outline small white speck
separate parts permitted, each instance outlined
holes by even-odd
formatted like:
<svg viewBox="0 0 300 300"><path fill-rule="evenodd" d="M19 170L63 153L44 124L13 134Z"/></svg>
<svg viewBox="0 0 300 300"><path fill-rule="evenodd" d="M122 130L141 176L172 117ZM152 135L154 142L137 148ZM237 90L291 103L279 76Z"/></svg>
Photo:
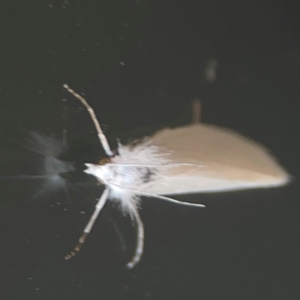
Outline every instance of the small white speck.
<svg viewBox="0 0 300 300"><path fill-rule="evenodd" d="M80 211L80 214L85 214L87 212L83 211Z"/></svg>
<svg viewBox="0 0 300 300"><path fill-rule="evenodd" d="M33 277L28 277L28 280L33 280Z"/></svg>
<svg viewBox="0 0 300 300"><path fill-rule="evenodd" d="M50 8L54 8L54 5L52 4L48 4L49 9Z"/></svg>
<svg viewBox="0 0 300 300"><path fill-rule="evenodd" d="M125 66L125 63L124 62L120 62L121 67L122 66Z"/></svg>

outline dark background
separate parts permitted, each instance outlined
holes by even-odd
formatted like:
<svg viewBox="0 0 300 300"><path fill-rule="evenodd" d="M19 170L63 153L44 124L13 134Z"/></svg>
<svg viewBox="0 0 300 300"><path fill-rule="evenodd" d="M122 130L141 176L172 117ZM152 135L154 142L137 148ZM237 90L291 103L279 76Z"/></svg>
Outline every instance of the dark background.
<svg viewBox="0 0 300 300"><path fill-rule="evenodd" d="M49 190L37 180L14 180L0 177L1 236L1 299L246 299L299 299L299 196L299 155L300 69L299 8L296 1L250 1L238 0L166 1L128 0L26 1L2 0L0 4L0 91L1 175L44 174L45 170L40 167L48 152L43 156L28 151L15 142L23 142L28 131L36 131L60 139L63 128L67 128L69 148L62 154L64 158L77 161L78 174L67 178L70 197L59 189ZM208 205L206 209L183 208L153 199L144 199L141 214L146 230L145 252L140 264L134 270L126 270L125 264L131 256L135 243L135 236L129 219L124 217L110 204L106 206L80 255L69 262L64 262L64 256L73 246L93 210L94 200L101 192L93 180L81 174L82 162L95 160L102 154L91 122L79 103L62 89L62 83L68 83L76 90L84 94L95 109L112 142L117 135L127 138L149 133L160 126L181 124L189 122L190 99L200 97L203 107L203 121L229 127L266 145L294 178L288 186L276 189L178 197L183 200L199 201ZM218 59L217 81L209 85L204 78L205 63L211 58ZM73 189L69 182L76 183L77 190Z"/></svg>

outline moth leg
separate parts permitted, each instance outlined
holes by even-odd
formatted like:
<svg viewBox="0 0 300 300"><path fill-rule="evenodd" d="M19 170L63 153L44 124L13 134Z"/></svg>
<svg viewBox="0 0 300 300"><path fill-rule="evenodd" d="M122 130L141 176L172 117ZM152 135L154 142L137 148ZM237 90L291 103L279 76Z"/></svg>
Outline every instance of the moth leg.
<svg viewBox="0 0 300 300"><path fill-rule="evenodd" d="M93 122L95 126L100 142L105 151L107 155L111 157L114 155L110 148L109 144L103 132L93 109L82 96L77 93L66 84L64 84L63 87L76 98L85 106L88 111Z"/></svg>
<svg viewBox="0 0 300 300"><path fill-rule="evenodd" d="M65 259L68 260L76 255L81 249L84 244L86 239L92 228L99 214L106 202L108 198L109 192L110 191L106 188L100 198L95 208L94 212L84 230L78 241L78 242L74 248L69 254L65 256Z"/></svg>
<svg viewBox="0 0 300 300"><path fill-rule="evenodd" d="M130 262L127 263L127 268L130 269L134 268L139 262L142 256L144 247L144 227L142 221L136 208L135 207L133 211L132 211L134 219L135 219L137 228L137 242L135 252L133 257Z"/></svg>
<svg viewBox="0 0 300 300"><path fill-rule="evenodd" d="M141 196L152 197L159 199L168 201L172 203L188 206L201 207L206 207L205 205L196 203L184 202L176 200L172 198L156 194L146 192L135 189L124 187L120 185L113 183L109 181L108 183L113 186L114 186L125 189L129 191L135 192L137 194Z"/></svg>

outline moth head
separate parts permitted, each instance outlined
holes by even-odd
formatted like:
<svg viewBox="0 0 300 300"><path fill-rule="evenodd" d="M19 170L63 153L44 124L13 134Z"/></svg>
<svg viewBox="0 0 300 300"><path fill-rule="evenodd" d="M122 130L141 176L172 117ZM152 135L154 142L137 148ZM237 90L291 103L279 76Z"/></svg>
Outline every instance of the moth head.
<svg viewBox="0 0 300 300"><path fill-rule="evenodd" d="M109 174L107 163L109 163L112 161L108 158L104 158L99 161L99 164L95 164L87 163L85 165L87 168L83 171L86 173L95 176L97 179L101 184L105 184L107 178Z"/></svg>

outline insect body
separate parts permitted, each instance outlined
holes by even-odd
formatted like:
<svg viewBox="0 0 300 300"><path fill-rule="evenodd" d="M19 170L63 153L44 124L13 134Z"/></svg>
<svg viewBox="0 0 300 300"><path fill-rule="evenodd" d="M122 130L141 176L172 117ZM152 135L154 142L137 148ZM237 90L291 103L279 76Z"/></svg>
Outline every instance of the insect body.
<svg viewBox="0 0 300 300"><path fill-rule="evenodd" d="M215 126L203 124L195 124L173 129L165 129L158 132L152 137L134 145L125 145L118 144L118 154L113 153L103 132L93 110L85 100L68 86L64 85L67 90L85 105L94 123L101 143L108 157L99 164L85 164L87 168L85 172L96 177L100 183L105 185L105 189L96 206L93 214L75 248L65 259L71 258L80 250L98 215L109 198L118 201L123 212L130 215L137 225L137 244L134 256L126 267L133 268L140 260L143 253L144 237L143 225L138 212L140 196L153 197L179 204L200 207L205 205L178 201L164 195L206 192L217 192L250 188L257 188L278 186L286 184L289 180L289 176L277 163L263 146L232 131Z"/></svg>

